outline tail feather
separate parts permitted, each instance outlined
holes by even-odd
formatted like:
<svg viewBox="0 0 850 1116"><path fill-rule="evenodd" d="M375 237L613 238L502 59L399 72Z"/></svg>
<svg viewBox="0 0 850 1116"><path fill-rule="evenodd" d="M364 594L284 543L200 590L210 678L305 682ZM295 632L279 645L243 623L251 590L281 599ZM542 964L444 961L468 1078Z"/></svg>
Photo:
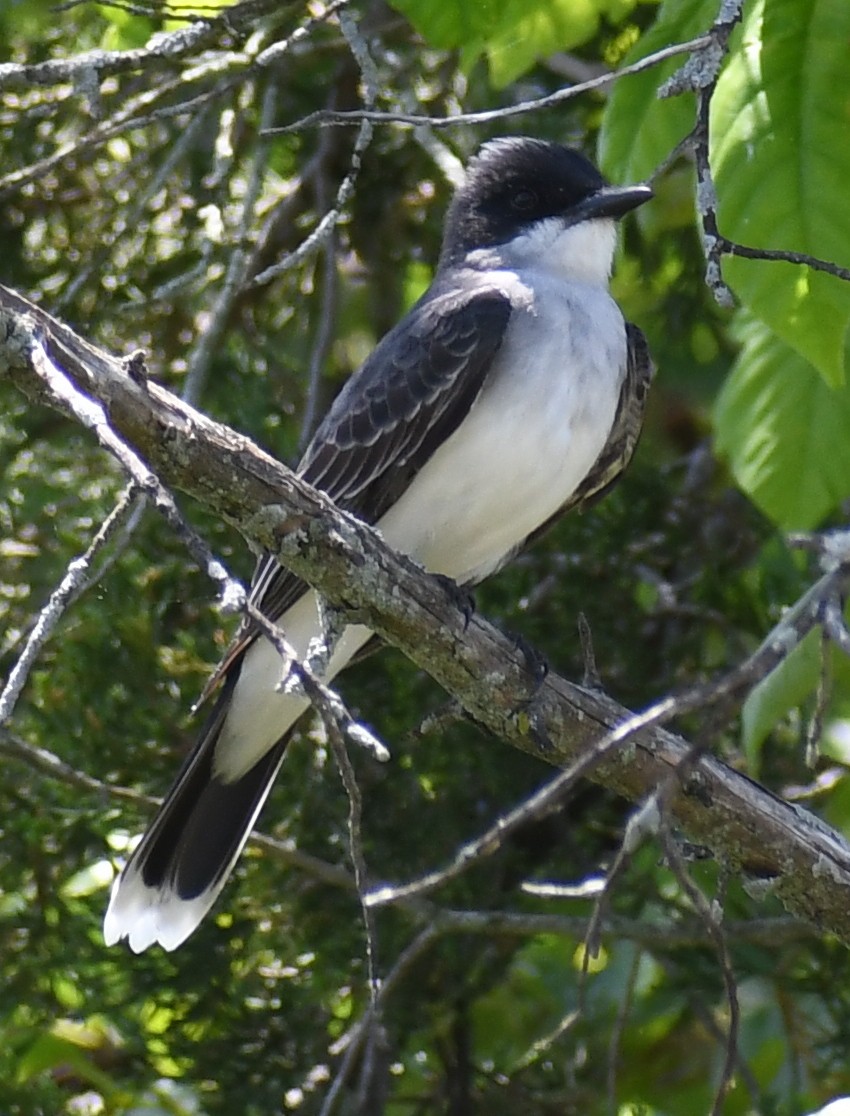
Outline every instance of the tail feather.
<svg viewBox="0 0 850 1116"><path fill-rule="evenodd" d="M193 750L147 832L113 886L104 922L104 937L108 946L126 937L133 952L141 952L156 941L169 951L175 949L191 934L212 905L224 885L248 837L280 767L288 738L288 732L241 777L229 783L214 775L213 762L216 744L228 711L238 672L230 676Z"/></svg>

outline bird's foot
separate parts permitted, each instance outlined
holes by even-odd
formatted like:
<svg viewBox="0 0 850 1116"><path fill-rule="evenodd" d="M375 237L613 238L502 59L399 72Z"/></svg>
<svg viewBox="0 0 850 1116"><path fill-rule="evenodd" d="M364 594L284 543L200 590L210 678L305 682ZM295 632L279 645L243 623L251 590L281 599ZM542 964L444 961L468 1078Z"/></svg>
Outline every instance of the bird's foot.
<svg viewBox="0 0 850 1116"><path fill-rule="evenodd" d="M434 574L434 576L451 597L452 601L462 614L464 618L463 629L465 632L476 610L475 600L471 591L464 586L460 585L453 579L443 574Z"/></svg>
<svg viewBox="0 0 850 1116"><path fill-rule="evenodd" d="M534 685L533 698L547 677L550 668L547 658L527 641L521 634L512 633L511 637L515 647L522 655L525 660L527 668L532 677Z"/></svg>
<svg viewBox="0 0 850 1116"><path fill-rule="evenodd" d="M532 686L528 696L515 711L522 731L532 739L542 754L552 753L553 744L540 723L535 706L540 689L549 672L549 663L545 656L528 642L525 637L516 633L511 633L510 637L524 659L532 680Z"/></svg>

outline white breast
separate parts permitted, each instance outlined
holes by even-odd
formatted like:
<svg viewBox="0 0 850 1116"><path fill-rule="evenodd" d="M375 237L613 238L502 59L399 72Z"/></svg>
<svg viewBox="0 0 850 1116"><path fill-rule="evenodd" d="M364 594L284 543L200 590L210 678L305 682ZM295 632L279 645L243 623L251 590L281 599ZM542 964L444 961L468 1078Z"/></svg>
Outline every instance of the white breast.
<svg viewBox="0 0 850 1116"><path fill-rule="evenodd" d="M378 526L389 544L412 555L430 571L444 574L462 582L476 582L494 570L565 503L594 464L612 427L626 366L626 331L619 309L602 287L560 280L550 274L524 276L530 297L526 309L514 311L504 346L482 392L462 425L436 452Z"/></svg>

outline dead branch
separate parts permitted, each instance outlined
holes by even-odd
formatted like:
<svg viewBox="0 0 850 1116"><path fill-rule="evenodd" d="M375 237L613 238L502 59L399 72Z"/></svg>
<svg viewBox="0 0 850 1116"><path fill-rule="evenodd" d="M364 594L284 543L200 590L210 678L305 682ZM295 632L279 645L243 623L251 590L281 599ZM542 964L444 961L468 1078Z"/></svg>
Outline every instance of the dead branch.
<svg viewBox="0 0 850 1116"><path fill-rule="evenodd" d="M0 371L34 402L62 408L38 373L36 354L45 355L84 395L98 400L117 435L167 483L183 490L235 526L253 545L266 548L323 594L332 606L365 623L427 670L475 719L509 744L563 769L595 751L602 740L630 721L630 714L606 695L581 688L551 673L542 683L530 676L522 651L479 616L468 620L445 587L405 558L391 552L373 530L336 509L329 500L242 436L210 420L139 373L138 361L133 367L87 343L66 326L10 290L0 287ZM791 912L850 944L850 846L828 827L712 757L694 754L686 741L659 727L636 729L627 746L608 751L593 770L592 778L636 802L643 802L659 785L672 784L668 805L675 823L756 886L759 893L775 893ZM803 616L814 625L823 611L811 608L810 592L792 613L794 624L770 634L764 672L798 642ZM663 703L670 718L682 711L674 696ZM823 578L825 594L835 595L835 579ZM849 564L845 556L835 567L846 578ZM693 693L683 707L694 709ZM679 768L688 759L686 775Z"/></svg>

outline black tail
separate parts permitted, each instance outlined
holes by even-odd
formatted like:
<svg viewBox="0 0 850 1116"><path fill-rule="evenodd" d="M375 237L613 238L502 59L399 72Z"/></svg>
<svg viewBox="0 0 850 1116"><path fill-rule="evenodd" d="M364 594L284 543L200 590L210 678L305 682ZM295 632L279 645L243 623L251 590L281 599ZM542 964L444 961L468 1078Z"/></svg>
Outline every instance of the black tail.
<svg viewBox="0 0 850 1116"><path fill-rule="evenodd" d="M136 953L158 940L166 949L174 949L193 931L211 906L226 881L251 830L281 764L288 738L288 732L243 775L229 784L214 774L215 746L226 717L239 670L231 672L191 754L181 770L174 785L114 886L104 923L104 936L108 945L126 937Z"/></svg>

